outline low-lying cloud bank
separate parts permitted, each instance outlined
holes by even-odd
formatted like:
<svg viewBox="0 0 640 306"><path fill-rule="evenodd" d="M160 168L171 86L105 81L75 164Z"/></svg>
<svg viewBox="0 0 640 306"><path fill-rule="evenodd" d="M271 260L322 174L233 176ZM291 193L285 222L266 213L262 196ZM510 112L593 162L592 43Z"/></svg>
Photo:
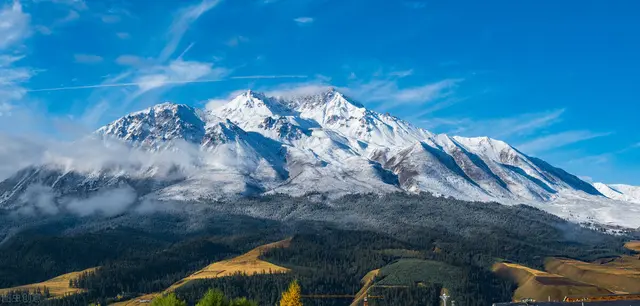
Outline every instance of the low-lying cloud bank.
<svg viewBox="0 0 640 306"><path fill-rule="evenodd" d="M27 138L0 134L0 178L0 182L10 178L22 169L29 167L44 167L50 170L59 171L61 175L70 172L78 173L90 178L105 176L110 177L125 177L129 179L148 178L156 180L172 180L187 177L202 167L202 163L206 160L198 145L177 141L171 143L171 148L155 151L134 147L118 140L89 137L71 142L44 140L39 141ZM160 203L146 199L128 184L119 184L106 188L91 190L83 194L71 196L62 194L54 188L41 184L34 184L27 187L17 199L11 200L15 203L5 203L0 208L8 208L18 215L33 215L50 216L60 214L71 214L83 217L93 215L114 216L130 210L140 213L148 213L172 208L171 203ZM10 191L0 189L0 204L8 199Z"/></svg>
<svg viewBox="0 0 640 306"><path fill-rule="evenodd" d="M15 217L26 216L53 216L61 214L68 214L80 217L96 216L111 217L119 215L123 213L130 212L142 214L147 214L162 211L174 211L177 207L171 202L159 201L146 198L140 197L134 189L129 186L100 190L86 197L59 197L51 187L40 185L32 185L28 187L20 198L20 207L11 214Z"/></svg>

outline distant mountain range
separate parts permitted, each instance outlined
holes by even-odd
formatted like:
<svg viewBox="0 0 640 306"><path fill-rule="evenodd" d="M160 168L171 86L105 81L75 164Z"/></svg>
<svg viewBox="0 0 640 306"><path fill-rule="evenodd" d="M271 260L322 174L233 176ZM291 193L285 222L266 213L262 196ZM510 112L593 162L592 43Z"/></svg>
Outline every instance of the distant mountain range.
<svg viewBox="0 0 640 306"><path fill-rule="evenodd" d="M110 155L107 161L93 163L89 160L57 160L23 169L0 184L0 208L52 214L67 210L83 215L111 211L111 206L124 207L128 205L114 202L167 201L181 202L227 200L235 197L279 193L299 196L315 193L333 199L346 194L404 192L425 192L472 201L495 201L505 204L529 204L569 219L635 227L640 225L640 187L620 185L591 184L538 158L529 156L504 142L486 137L470 138L432 133L393 116L372 111L333 89L318 94L293 97L271 97L249 90L216 109L203 110L180 104L164 103L125 116L101 128L76 145L80 151L87 143L104 145L104 153Z"/></svg>

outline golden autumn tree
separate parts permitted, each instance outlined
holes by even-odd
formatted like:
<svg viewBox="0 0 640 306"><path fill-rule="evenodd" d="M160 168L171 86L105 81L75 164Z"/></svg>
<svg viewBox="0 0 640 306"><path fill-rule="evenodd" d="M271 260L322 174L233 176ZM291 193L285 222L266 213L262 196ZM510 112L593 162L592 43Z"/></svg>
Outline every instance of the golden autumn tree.
<svg viewBox="0 0 640 306"><path fill-rule="evenodd" d="M279 306L302 306L301 297L301 288L296 279L289 286L289 287L286 291L282 293L282 295Z"/></svg>

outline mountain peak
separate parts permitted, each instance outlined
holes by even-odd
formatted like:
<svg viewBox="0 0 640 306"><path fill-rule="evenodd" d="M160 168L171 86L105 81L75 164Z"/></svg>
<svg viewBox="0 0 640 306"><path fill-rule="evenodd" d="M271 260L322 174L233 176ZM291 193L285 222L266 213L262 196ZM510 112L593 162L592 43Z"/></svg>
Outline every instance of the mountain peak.
<svg viewBox="0 0 640 306"><path fill-rule="evenodd" d="M356 101L339 91L334 87L328 87L320 91L316 91L291 95L287 97L281 98L283 102L292 108L300 111L314 109L329 107L337 107L345 109L350 108L364 109L364 105Z"/></svg>
<svg viewBox="0 0 640 306"><path fill-rule="evenodd" d="M152 106L147 108L140 111L132 112L126 116L133 116L141 114L159 113L168 111L171 112L176 113L182 110L183 111L192 112L196 112L196 109L192 107L185 104L181 104L167 101Z"/></svg>
<svg viewBox="0 0 640 306"><path fill-rule="evenodd" d="M162 142L177 139L183 139L192 142L199 142L204 134L204 122L199 110L184 104L177 104L169 102L165 102L153 106L141 111L131 113L97 130L96 133L103 136L108 136L152 147L160 146Z"/></svg>
<svg viewBox="0 0 640 306"><path fill-rule="evenodd" d="M243 92L236 97L252 98L256 99L263 100L267 98L265 94L262 92L258 92L251 89L247 89L247 90Z"/></svg>

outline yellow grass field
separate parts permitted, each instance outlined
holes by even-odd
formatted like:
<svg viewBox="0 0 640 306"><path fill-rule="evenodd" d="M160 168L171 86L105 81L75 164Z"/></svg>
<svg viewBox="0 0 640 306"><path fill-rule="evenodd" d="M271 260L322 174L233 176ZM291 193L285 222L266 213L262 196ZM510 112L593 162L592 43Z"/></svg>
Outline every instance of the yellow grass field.
<svg viewBox="0 0 640 306"><path fill-rule="evenodd" d="M97 268L90 268L85 270L73 272L61 275L46 281L39 283L31 284L9 288L4 289L0 289L0 295L6 294L10 291L15 290L27 290L31 291L38 288L42 289L46 286L48 288L50 293L54 298L63 296L67 294L73 294L78 293L83 291L83 289L73 288L69 287L69 280L74 279L81 275L82 273L91 272Z"/></svg>
<svg viewBox="0 0 640 306"><path fill-rule="evenodd" d="M363 286L357 293L354 300L350 305L351 306L355 306L359 305L359 304L365 296L371 285L373 285L375 277L379 274L380 270L381 269L377 269L369 272L362 278L361 282Z"/></svg>
<svg viewBox="0 0 640 306"><path fill-rule="evenodd" d="M627 242L624 246L628 249L636 252L640 252L640 241L629 241L631 242Z"/></svg>
<svg viewBox="0 0 640 306"><path fill-rule="evenodd" d="M259 258L263 253L271 249L279 247L288 247L292 239L287 239L280 241L260 246L244 254L234 258L218 262L213 263L181 280L172 285L162 292L149 294L130 300L111 304L115 306L127 306L144 305L157 296L171 292L191 281L201 279L206 279L230 276L240 272L247 275L260 274L285 273L290 271L289 269L272 264Z"/></svg>
<svg viewBox="0 0 640 306"><path fill-rule="evenodd" d="M591 263L562 258L548 258L545 265L545 270L579 281L595 285L617 293L636 293L640 292L640 259L630 256L621 256L621 257L604 261Z"/></svg>
<svg viewBox="0 0 640 306"><path fill-rule="evenodd" d="M580 295L597 295L610 294L611 292L605 289L589 284L569 279L563 276L533 269L528 267L512 263L498 263L493 266L493 271L500 276L507 277L518 283L518 287L513 296L514 301L518 301L525 298L530 298L539 301L546 301L550 299L553 301L562 301L565 296Z"/></svg>

